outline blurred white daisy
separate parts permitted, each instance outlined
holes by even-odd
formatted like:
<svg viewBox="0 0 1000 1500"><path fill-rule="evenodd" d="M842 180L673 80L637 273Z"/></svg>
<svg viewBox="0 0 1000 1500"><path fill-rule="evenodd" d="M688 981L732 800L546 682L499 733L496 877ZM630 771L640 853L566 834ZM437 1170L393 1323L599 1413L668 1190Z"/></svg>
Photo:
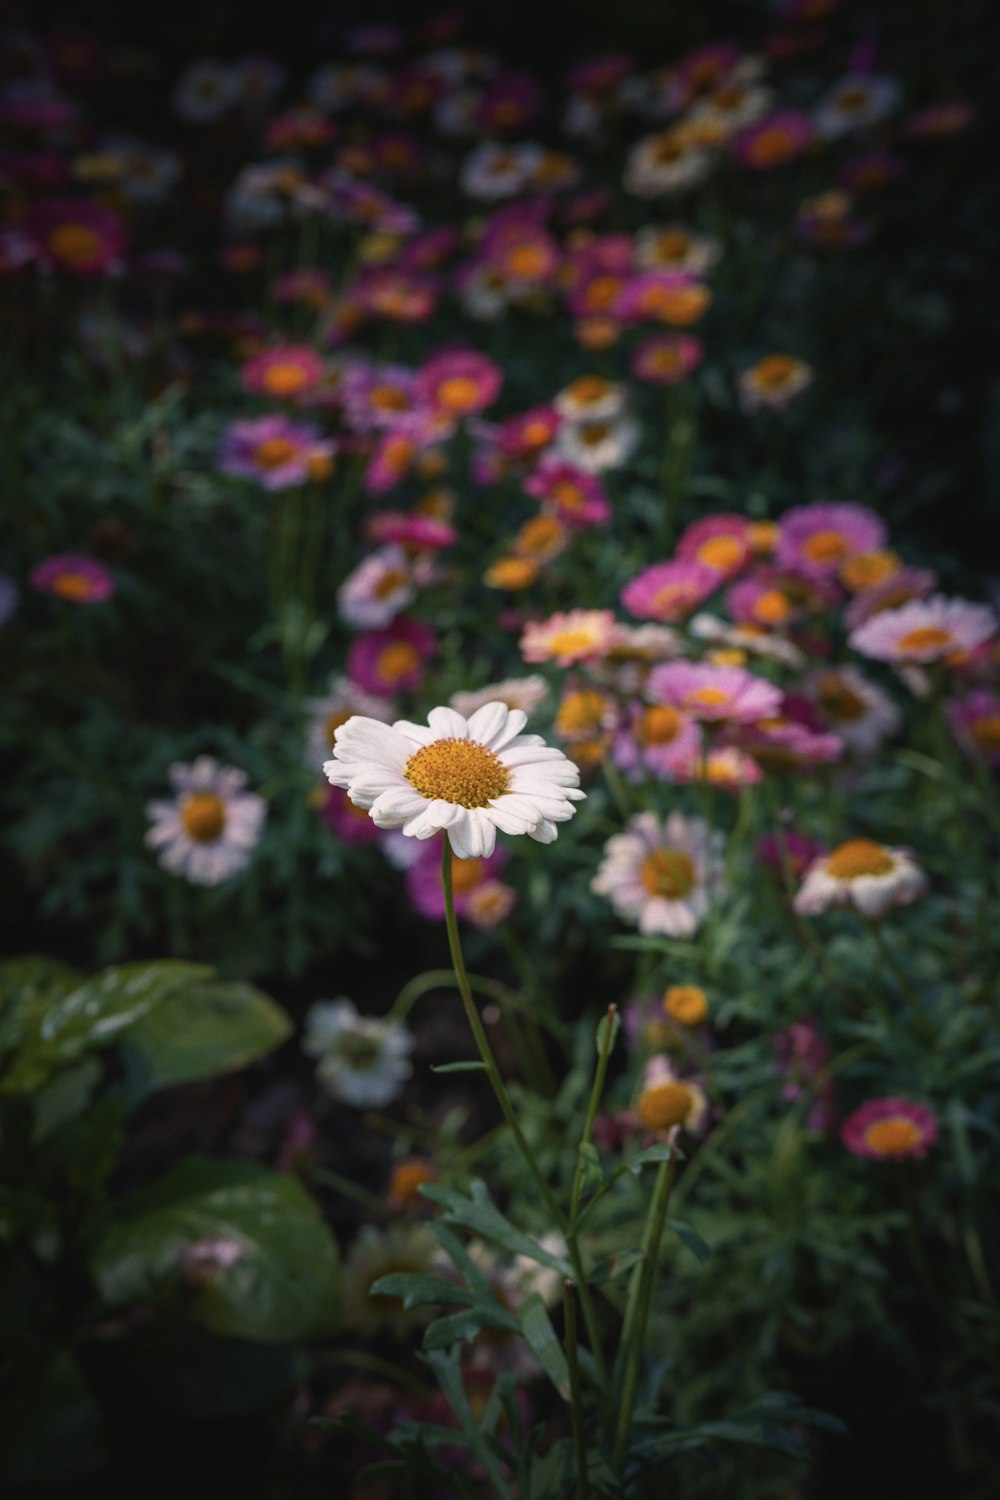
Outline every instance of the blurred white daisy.
<svg viewBox="0 0 1000 1500"><path fill-rule="evenodd" d="M795 911L805 915L816 915L835 907L853 907L868 918L880 918L893 907L912 903L925 893L927 886L927 877L906 849L888 847L866 837L844 842L830 853L815 860L808 868L793 903Z"/></svg>
<svg viewBox="0 0 1000 1500"><path fill-rule="evenodd" d="M216 886L246 866L261 836L266 814L265 799L245 790L247 774L238 769L221 766L214 758L204 755L189 764L177 762L168 769L168 777L176 795L172 799L152 800L145 809L152 825L145 835L146 846L157 851L160 865L195 884Z"/></svg>
<svg viewBox="0 0 1000 1500"><path fill-rule="evenodd" d="M632 816L623 833L613 836L606 845L604 859L591 884L592 891L609 899L619 917L636 925L641 933L685 937L695 932L709 908L712 895L721 885L722 836L700 818L671 812L663 825L651 811Z"/></svg>
<svg viewBox="0 0 1000 1500"><path fill-rule="evenodd" d="M456 691L449 700L450 706L467 718L490 702L501 702L511 709L519 709L529 716L549 695L549 685L540 674L530 674L524 677L504 679L478 690Z"/></svg>
<svg viewBox="0 0 1000 1500"><path fill-rule="evenodd" d="M431 709L426 727L400 719L389 726L366 717L354 717L336 731L332 758L323 765L329 781L344 788L355 805L368 809L378 828L401 828L406 836L424 840L447 829L453 852L460 858L483 858L493 853L497 830L513 835L526 833L538 842L549 843L557 837L557 825L573 816L573 803L581 798L578 769L560 750L546 745L540 736L522 734L526 713L491 701L467 719L450 707Z"/></svg>
<svg viewBox="0 0 1000 1500"><path fill-rule="evenodd" d="M336 1000L316 1002L306 1014L303 1051L318 1059L317 1077L335 1099L358 1108L386 1106L397 1098L412 1070L409 1058L413 1045L412 1035L403 1023L381 1018L361 1016L351 999L341 997Z"/></svg>
<svg viewBox="0 0 1000 1500"><path fill-rule="evenodd" d="M374 551L356 567L340 586L337 595L338 612L345 623L356 629L377 629L388 625L413 599L415 594L413 572L407 556L399 546L389 545Z"/></svg>

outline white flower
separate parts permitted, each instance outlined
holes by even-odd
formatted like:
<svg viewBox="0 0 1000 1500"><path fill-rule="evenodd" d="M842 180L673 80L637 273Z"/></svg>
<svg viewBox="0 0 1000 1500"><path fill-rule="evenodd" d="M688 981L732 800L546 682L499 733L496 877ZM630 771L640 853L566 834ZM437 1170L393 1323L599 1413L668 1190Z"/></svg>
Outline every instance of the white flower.
<svg viewBox="0 0 1000 1500"><path fill-rule="evenodd" d="M344 788L355 805L368 809L378 828L401 828L406 836L427 840L446 828L454 854L461 858L483 858L493 853L497 829L510 835L525 834L544 844L557 838L557 825L573 816L573 803L585 796L578 788L579 770L560 750L546 745L540 736L521 734L527 714L491 701L467 719L452 708L438 707L430 711L427 728L401 719L388 726L366 717L353 717L336 731L333 758L323 765L329 781Z"/></svg>
<svg viewBox="0 0 1000 1500"><path fill-rule="evenodd" d="M540 148L533 144L500 144L493 142L482 142L465 160L460 171L460 184L464 192L471 197L488 200L514 196L525 190L542 154Z"/></svg>
<svg viewBox="0 0 1000 1500"><path fill-rule="evenodd" d="M400 547L389 545L375 551L362 561L342 583L337 594L338 611L345 623L356 629L377 629L388 625L414 598L413 575L409 560Z"/></svg>
<svg viewBox="0 0 1000 1500"><path fill-rule="evenodd" d="M882 75L863 74L847 76L838 81L819 103L814 115L814 124L818 135L826 139L831 139L878 122L894 111L900 103L901 87L897 79Z"/></svg>
<svg viewBox="0 0 1000 1500"><path fill-rule="evenodd" d="M412 1070L408 1057L413 1045L413 1038L404 1023L378 1018L360 1016L353 1001L343 997L333 1001L317 1002L306 1015L303 1049L308 1055L318 1058L317 1076L331 1095L341 1102L360 1108L385 1106L395 1100Z"/></svg>
<svg viewBox="0 0 1000 1500"><path fill-rule="evenodd" d="M848 841L810 865L793 903L795 911L805 915L817 915L835 906L854 907L866 917L879 918L894 906L909 904L923 895L927 887L926 876L906 849L886 847L866 837Z"/></svg>
<svg viewBox="0 0 1000 1500"><path fill-rule="evenodd" d="M635 420L625 415L608 420L567 422L561 427L553 447L556 455L588 473L601 473L625 464L633 454L640 440L640 429Z"/></svg>
<svg viewBox="0 0 1000 1500"><path fill-rule="evenodd" d="M171 800L155 800L147 804L147 815L153 823L144 838L147 846L158 851L159 862L170 871L200 885L216 886L247 865L260 837L266 815L266 803L261 796L245 791L246 773L239 769L222 767L210 756L200 756L191 764L176 763L169 768L168 777L177 795Z"/></svg>
<svg viewBox="0 0 1000 1500"><path fill-rule="evenodd" d="M723 838L702 819L671 812L662 826L654 813L644 812L630 819L623 833L613 836L606 845L604 859L591 884L591 890L608 898L619 916L637 925L640 933L684 937L694 934L709 908L711 895L721 884L721 857Z"/></svg>
<svg viewBox="0 0 1000 1500"><path fill-rule="evenodd" d="M239 75L232 66L208 58L196 60L189 65L175 85L172 98L173 107L180 118L190 123L206 123L216 120L231 109L238 101L240 89Z"/></svg>
<svg viewBox="0 0 1000 1500"><path fill-rule="evenodd" d="M450 706L467 718L487 703L499 701L511 709L521 709L529 716L549 695L549 685L540 674L530 674L524 677L504 679L478 690L457 691L450 697Z"/></svg>
<svg viewBox="0 0 1000 1500"><path fill-rule="evenodd" d="M851 667L830 667L810 673L802 684L804 690L819 706L830 728L858 755L871 755L900 728L901 717L898 709L888 694Z"/></svg>

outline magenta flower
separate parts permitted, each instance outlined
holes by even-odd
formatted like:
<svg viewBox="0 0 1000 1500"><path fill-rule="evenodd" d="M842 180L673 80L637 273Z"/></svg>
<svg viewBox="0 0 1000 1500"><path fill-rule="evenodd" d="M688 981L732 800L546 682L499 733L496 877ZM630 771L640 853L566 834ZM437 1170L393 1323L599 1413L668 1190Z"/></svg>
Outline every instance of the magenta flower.
<svg viewBox="0 0 1000 1500"><path fill-rule="evenodd" d="M788 511L781 519L776 554L777 565L810 576L836 576L845 559L856 553L872 551L884 547L887 530L880 519L867 508L848 502L819 502Z"/></svg>
<svg viewBox="0 0 1000 1500"><path fill-rule="evenodd" d="M352 644L347 655L347 676L363 690L383 697L417 688L422 680L424 664L437 650L437 641L433 631L424 623L402 615L384 629L362 633Z"/></svg>
<svg viewBox="0 0 1000 1500"><path fill-rule="evenodd" d="M284 400L293 400L305 396L321 382L325 372L324 361L307 345L281 345L260 352L243 365L240 373L245 388L253 394Z"/></svg>
<svg viewBox="0 0 1000 1500"><path fill-rule="evenodd" d="M36 202L26 213L21 228L35 247L39 264L51 270L60 270L83 276L98 275L121 267L128 244L128 233L125 223L119 215L85 199L59 198Z"/></svg>
<svg viewBox="0 0 1000 1500"><path fill-rule="evenodd" d="M776 715L779 711L783 694L773 684L741 668L674 660L654 667L649 677L648 692L654 700L677 708L702 722L749 723Z"/></svg>
<svg viewBox="0 0 1000 1500"><path fill-rule="evenodd" d="M965 752L975 758L985 757L993 767L1000 768L1000 694L990 688L976 688L964 698L948 701L946 711L955 739Z"/></svg>
<svg viewBox="0 0 1000 1500"><path fill-rule="evenodd" d="M872 1160L895 1161L923 1158L938 1139L938 1125L936 1115L924 1106L902 1097L888 1097L868 1101L842 1122L840 1136L843 1143L854 1155Z"/></svg>
<svg viewBox="0 0 1000 1500"><path fill-rule="evenodd" d="M28 581L34 589L76 604L90 604L103 602L115 596L116 586L113 577L107 568L95 558L78 554L59 554L44 560L31 570Z"/></svg>
<svg viewBox="0 0 1000 1500"><path fill-rule="evenodd" d="M721 513L704 518L688 526L677 541L676 554L679 559L690 560L711 568L729 579L741 570L751 559L750 523L745 516Z"/></svg>
<svg viewBox="0 0 1000 1500"><path fill-rule="evenodd" d="M455 350L439 354L428 360L418 373L417 390L420 397L426 404L456 419L474 414L492 403L498 395L503 382L503 372L491 359L473 350Z"/></svg>
<svg viewBox="0 0 1000 1500"><path fill-rule="evenodd" d="M328 785L323 788L323 799L318 808L321 819L343 842L358 846L366 846L377 842L381 836L380 831L370 819L366 810L358 807L348 798L346 791L339 787Z"/></svg>
<svg viewBox="0 0 1000 1500"><path fill-rule="evenodd" d="M332 441L324 440L318 430L310 425L293 423L278 414L230 423L223 436L218 465L220 472L256 480L267 491L277 491L328 475L336 446Z"/></svg>
<svg viewBox="0 0 1000 1500"><path fill-rule="evenodd" d="M655 384L670 385L679 383L685 379L699 366L703 358L703 347L700 340L692 336L680 334L653 335L637 345L632 354L631 365L633 374L639 379Z"/></svg>
<svg viewBox="0 0 1000 1500"><path fill-rule="evenodd" d="M787 880L799 881L807 868L827 853L827 846L790 828L779 834L771 833L762 835L757 844L755 855L756 861L768 869L783 883Z"/></svg>
<svg viewBox="0 0 1000 1500"><path fill-rule="evenodd" d="M432 839L421 845L419 854L406 871L406 884L408 896L415 910L429 921L444 921L445 905L441 874L441 848L438 840ZM453 858L453 889L456 914L466 916L472 894L486 882L496 880L508 858L507 850L497 844L491 856L461 860Z"/></svg>
<svg viewBox="0 0 1000 1500"><path fill-rule="evenodd" d="M847 606L844 617L847 628L852 631L882 611L896 609L914 600L926 599L937 585L937 574L931 570L905 566L898 569L880 582L859 591Z"/></svg>
<svg viewBox="0 0 1000 1500"><path fill-rule="evenodd" d="M720 576L717 570L696 562L680 559L650 566L630 581L620 594L622 605L639 618L670 622L684 619L706 600L720 584Z"/></svg>
<svg viewBox="0 0 1000 1500"><path fill-rule="evenodd" d="M738 162L752 170L769 170L783 165L799 157L814 140L815 129L809 115L793 110L777 112L744 128L732 140L731 149Z"/></svg>
<svg viewBox="0 0 1000 1500"><path fill-rule="evenodd" d="M524 491L542 502L543 511L556 517L566 525L580 529L606 522L611 517L611 502L599 479L574 465L555 456L543 458L535 470L524 482Z"/></svg>

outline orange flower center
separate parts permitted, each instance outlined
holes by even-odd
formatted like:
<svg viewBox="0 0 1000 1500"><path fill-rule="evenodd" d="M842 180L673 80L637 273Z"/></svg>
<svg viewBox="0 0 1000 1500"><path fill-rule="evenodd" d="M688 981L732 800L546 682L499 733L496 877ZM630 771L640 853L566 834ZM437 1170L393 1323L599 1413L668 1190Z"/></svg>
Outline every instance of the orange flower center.
<svg viewBox="0 0 1000 1500"><path fill-rule="evenodd" d="M787 619L791 612L791 605L786 596L780 590L769 590L758 597L753 606L753 616L764 625L775 625L784 623Z"/></svg>
<svg viewBox="0 0 1000 1500"><path fill-rule="evenodd" d="M690 893L695 884L696 872L694 862L688 854L678 849L660 849L652 852L644 859L641 869L641 881L650 895L672 900L681 900Z"/></svg>
<svg viewBox="0 0 1000 1500"><path fill-rule="evenodd" d="M677 138L662 135L655 143L651 149L651 160L657 165L669 165L681 159L684 154L684 146Z"/></svg>
<svg viewBox="0 0 1000 1500"><path fill-rule="evenodd" d="M711 708L720 707L727 704L731 701L730 694L723 689L708 685L693 690L688 696L687 701L693 705Z"/></svg>
<svg viewBox="0 0 1000 1500"><path fill-rule="evenodd" d="M663 1008L669 1016L684 1026L696 1026L703 1022L708 1013L708 1002L705 993L699 986L683 985L675 985L667 988L663 998Z"/></svg>
<svg viewBox="0 0 1000 1500"><path fill-rule="evenodd" d="M436 394L439 405L449 412L463 413L474 410L480 400L480 387L476 381L466 376L454 376L446 379L437 387Z"/></svg>
<svg viewBox="0 0 1000 1500"><path fill-rule="evenodd" d="M755 384L766 389L779 389L790 381L799 370L799 362L791 356L776 354L762 359L754 369Z"/></svg>
<svg viewBox="0 0 1000 1500"><path fill-rule="evenodd" d="M86 225L69 223L60 225L53 230L49 236L49 245L53 254L57 259L72 265L79 265L92 259L100 252L101 242L97 233Z"/></svg>
<svg viewBox="0 0 1000 1500"><path fill-rule="evenodd" d="M534 419L523 427L520 435L522 444L527 447L538 447L547 443L552 435L553 430L550 424L540 419Z"/></svg>
<svg viewBox="0 0 1000 1500"><path fill-rule="evenodd" d="M273 437L265 440L256 447L253 454L254 460L259 467L265 470L275 469L290 461L296 454L296 444L288 438L278 437Z"/></svg>
<svg viewBox="0 0 1000 1500"><path fill-rule="evenodd" d="M377 410L392 411L406 411L409 407L409 398L400 388L389 385L380 385L374 387L369 394L369 404Z"/></svg>
<svg viewBox="0 0 1000 1500"><path fill-rule="evenodd" d="M222 801L217 795L210 793L194 793L186 798L181 813L181 820L184 830L190 838L199 843L211 843L216 841L221 835L225 826L226 816L225 807Z"/></svg>
<svg viewBox="0 0 1000 1500"><path fill-rule="evenodd" d="M551 497L560 508L572 511L576 511L582 508L585 503L585 494L579 485L568 480L560 480L553 485L550 493Z"/></svg>
<svg viewBox="0 0 1000 1500"><path fill-rule="evenodd" d="M654 257L660 263L670 265L683 261L687 256L691 248L691 244L689 236L679 231L668 231L659 235L656 240L654 250Z"/></svg>
<svg viewBox="0 0 1000 1500"><path fill-rule="evenodd" d="M878 1121L869 1126L865 1133L866 1144L880 1156L896 1157L907 1154L921 1140L920 1131L914 1122L906 1118L897 1117Z"/></svg>
<svg viewBox="0 0 1000 1500"><path fill-rule="evenodd" d="M558 711L556 722L557 731L564 735L591 731L602 727L606 706L604 696L599 692L587 690L580 690L569 693L563 700Z"/></svg>
<svg viewBox="0 0 1000 1500"><path fill-rule="evenodd" d="M638 1104L638 1112L644 1126L651 1130L666 1130L683 1124L691 1112L692 1100L691 1092L684 1083L669 1081L654 1086L643 1093Z"/></svg>
<svg viewBox="0 0 1000 1500"><path fill-rule="evenodd" d="M384 682L391 685L396 683L417 669L420 664L420 656L417 650L411 643L404 641L395 641L383 648L377 659L377 672Z"/></svg>
<svg viewBox="0 0 1000 1500"><path fill-rule="evenodd" d="M846 559L841 568L841 579L848 588L855 591L879 583L899 570L901 565L899 557L890 550L873 550L868 552L858 553Z"/></svg>
<svg viewBox="0 0 1000 1500"><path fill-rule="evenodd" d="M705 286L689 286L687 287L663 288L656 289L655 306L647 310L654 311L662 321L678 326L689 326L694 323L704 314L711 300L711 295Z"/></svg>
<svg viewBox="0 0 1000 1500"><path fill-rule="evenodd" d="M971 734L976 743L985 751L989 753L1000 753L1000 713L985 715L974 721L971 727Z"/></svg>
<svg viewBox="0 0 1000 1500"><path fill-rule="evenodd" d="M593 650L597 643L593 633L584 629L569 629L556 633L548 642L549 651L556 655L572 655L583 654Z"/></svg>
<svg viewBox="0 0 1000 1500"><path fill-rule="evenodd" d="M459 859L452 855L452 864L453 888L458 894L466 894L470 892L483 882L487 875L487 868L484 861L477 858Z"/></svg>
<svg viewBox="0 0 1000 1500"><path fill-rule="evenodd" d="M696 555L697 560L711 567L725 570L741 565L745 555L745 544L736 537L720 535L708 539L698 547Z"/></svg>
<svg viewBox="0 0 1000 1500"><path fill-rule="evenodd" d="M605 422L594 422L580 427L578 431L579 441L586 447L597 447L602 443L612 434L613 430L610 424Z"/></svg>
<svg viewBox="0 0 1000 1500"><path fill-rule="evenodd" d="M639 737L644 745L662 745L671 743L683 729L684 718L675 707L664 705L656 705L646 708L643 712L639 730Z"/></svg>
<svg viewBox="0 0 1000 1500"><path fill-rule="evenodd" d="M493 752L477 742L450 738L436 741L416 751L404 766L404 776L420 794L429 800L439 799L471 809L484 807L508 791L510 779L508 769Z"/></svg>
<svg viewBox="0 0 1000 1500"><path fill-rule="evenodd" d="M548 259L542 247L534 244L519 244L508 250L505 260L507 271L516 277L533 278L543 275L548 267Z"/></svg>
<svg viewBox="0 0 1000 1500"><path fill-rule="evenodd" d="M831 720L852 722L862 717L865 711L865 701L837 673L824 674L818 684L818 694L820 705Z"/></svg>
<svg viewBox="0 0 1000 1500"><path fill-rule="evenodd" d="M485 583L490 587L516 591L530 587L538 578L538 565L531 557L517 556L508 556L499 559L491 565L484 576Z"/></svg>
<svg viewBox="0 0 1000 1500"><path fill-rule="evenodd" d="M897 650L905 652L943 652L953 645L954 636L951 631L938 627L927 626L917 628L903 635L896 643Z"/></svg>
<svg viewBox="0 0 1000 1500"><path fill-rule="evenodd" d="M429 1163L416 1158L411 1158L398 1163L393 1170L389 1187L389 1197L395 1203L401 1206L413 1206L421 1201L419 1190L420 1186L434 1180L435 1173Z"/></svg>
<svg viewBox="0 0 1000 1500"><path fill-rule="evenodd" d="M92 584L90 579L78 572L68 571L59 574L52 580L51 589L54 594L69 601L78 602L88 599L92 592Z"/></svg>
<svg viewBox="0 0 1000 1500"><path fill-rule="evenodd" d="M299 393L309 384L309 376L302 366L290 361L281 361L268 366L262 375L262 383L268 392L278 397L289 396Z"/></svg>
<svg viewBox="0 0 1000 1500"><path fill-rule="evenodd" d="M844 842L827 857L826 868L828 874L838 880L848 881L867 876L882 876L891 872L895 861L885 848L873 840L862 838Z"/></svg>
<svg viewBox="0 0 1000 1500"><path fill-rule="evenodd" d="M543 554L560 545L566 535L565 530L556 518L549 516L540 516L531 519L522 526L517 535L515 544L518 551L523 554Z"/></svg>
<svg viewBox="0 0 1000 1500"><path fill-rule="evenodd" d="M611 384L600 376L582 376L570 385L566 393L571 400L573 404L581 406L592 406L605 399L612 389Z"/></svg>
<svg viewBox="0 0 1000 1500"><path fill-rule="evenodd" d="M403 570L398 568L390 568L380 577L374 586L373 593L375 598L382 600L390 596L407 583L407 576Z"/></svg>
<svg viewBox="0 0 1000 1500"><path fill-rule="evenodd" d="M685 608L691 604L692 598L690 589L682 584L674 583L665 585L656 592L651 601L654 611L660 615L668 615Z"/></svg>
<svg viewBox="0 0 1000 1500"><path fill-rule="evenodd" d="M833 530L825 530L814 533L803 543L803 553L811 561L824 563L833 562L843 558L848 551L848 543L842 534Z"/></svg>
<svg viewBox="0 0 1000 1500"><path fill-rule="evenodd" d="M774 126L762 131L748 145L748 156L755 165L766 167L780 164L794 152L795 142L787 132Z"/></svg>

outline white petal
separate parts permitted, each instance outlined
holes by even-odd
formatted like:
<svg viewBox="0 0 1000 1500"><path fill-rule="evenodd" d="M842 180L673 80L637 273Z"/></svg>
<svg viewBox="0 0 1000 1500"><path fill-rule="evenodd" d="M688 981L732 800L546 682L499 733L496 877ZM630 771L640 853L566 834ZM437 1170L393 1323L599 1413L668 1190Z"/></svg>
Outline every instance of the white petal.
<svg viewBox="0 0 1000 1500"><path fill-rule="evenodd" d="M434 733L435 738L447 738L465 740L469 738L469 725L466 719L453 709L444 706L432 709L428 716L428 722Z"/></svg>
<svg viewBox="0 0 1000 1500"><path fill-rule="evenodd" d="M499 737L502 743L506 743L505 731L508 727L508 720L514 716L503 702L489 702L478 709L468 718L468 729L470 738L492 749L498 748L493 742L494 736ZM515 733L522 727L520 723Z"/></svg>
<svg viewBox="0 0 1000 1500"><path fill-rule="evenodd" d="M406 739L387 725L373 719L355 715L336 729L334 743L334 758L345 762L356 761L367 763L373 762L401 770L412 751Z"/></svg>
<svg viewBox="0 0 1000 1500"><path fill-rule="evenodd" d="M545 844L551 843L557 838L558 830L552 822L543 819L536 828L530 830L529 835L533 840Z"/></svg>

